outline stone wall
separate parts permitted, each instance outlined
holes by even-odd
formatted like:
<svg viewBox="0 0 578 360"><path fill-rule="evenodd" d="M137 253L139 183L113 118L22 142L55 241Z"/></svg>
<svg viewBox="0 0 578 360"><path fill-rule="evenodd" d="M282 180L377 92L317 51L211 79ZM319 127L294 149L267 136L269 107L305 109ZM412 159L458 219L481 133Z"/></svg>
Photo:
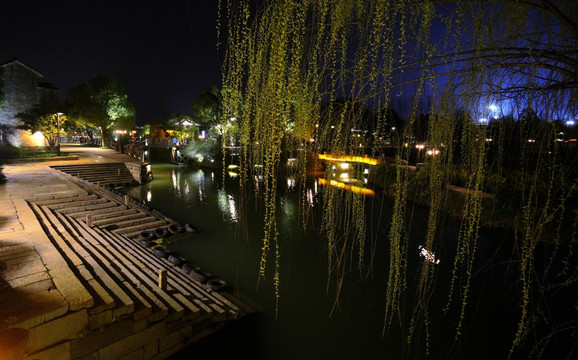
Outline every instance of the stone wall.
<svg viewBox="0 0 578 360"><path fill-rule="evenodd" d="M16 126L19 121L14 117L20 112L25 111L39 102L39 95L38 84L43 75L39 73L17 60L14 60L2 65L3 72L2 76L3 90L6 101L0 110L0 123Z"/></svg>
<svg viewBox="0 0 578 360"><path fill-rule="evenodd" d="M139 163L127 162L125 164L135 180L142 184L152 180L153 178L151 166L149 162L143 163Z"/></svg>

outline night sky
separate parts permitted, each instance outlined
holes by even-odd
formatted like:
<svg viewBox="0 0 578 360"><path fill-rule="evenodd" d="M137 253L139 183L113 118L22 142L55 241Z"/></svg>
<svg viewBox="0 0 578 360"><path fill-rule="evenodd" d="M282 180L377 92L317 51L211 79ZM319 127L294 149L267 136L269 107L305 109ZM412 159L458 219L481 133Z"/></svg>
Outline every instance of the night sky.
<svg viewBox="0 0 578 360"><path fill-rule="evenodd" d="M124 1L48 1L11 0L0 7L0 64L16 58L44 75L43 81L54 83L60 89L63 99L67 89L88 81L92 77L114 75L126 89L130 99L136 107L138 124L143 124L156 117L167 117L173 113L190 113L189 105L203 88L220 84L223 49L218 54L216 45L217 0Z"/></svg>

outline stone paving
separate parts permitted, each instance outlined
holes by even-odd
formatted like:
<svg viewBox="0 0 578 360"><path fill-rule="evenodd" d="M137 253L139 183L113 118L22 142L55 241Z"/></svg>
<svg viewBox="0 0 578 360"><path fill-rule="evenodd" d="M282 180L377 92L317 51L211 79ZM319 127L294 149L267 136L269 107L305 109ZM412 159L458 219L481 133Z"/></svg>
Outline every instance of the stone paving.
<svg viewBox="0 0 578 360"><path fill-rule="evenodd" d="M55 165L132 162L139 161L110 150L62 146L64 151L74 153L79 160L51 162L16 163L3 166L3 173L8 181L0 186L0 359L149 359L164 359L188 344L215 331L227 321L243 316L249 308L228 294L213 292L173 263L153 256L151 251L125 236L86 224L58 209L51 209L55 202L76 197L81 201L95 196L67 176L49 167ZM155 277L164 271L168 282L162 287Z"/></svg>
<svg viewBox="0 0 578 360"><path fill-rule="evenodd" d="M70 311L92 306L92 298L82 286L75 286L78 281L63 259L51 243L24 199L44 196L48 194L78 194L84 191L48 167L52 165L118 162L131 162L135 159L108 149L84 148L77 146L63 146L62 151L77 154L79 160L63 161L51 161L7 164L3 165L2 173L6 176L6 182L0 186L0 336L9 337L4 330L16 326L27 329L63 315ZM0 349L8 353L8 349Z"/></svg>

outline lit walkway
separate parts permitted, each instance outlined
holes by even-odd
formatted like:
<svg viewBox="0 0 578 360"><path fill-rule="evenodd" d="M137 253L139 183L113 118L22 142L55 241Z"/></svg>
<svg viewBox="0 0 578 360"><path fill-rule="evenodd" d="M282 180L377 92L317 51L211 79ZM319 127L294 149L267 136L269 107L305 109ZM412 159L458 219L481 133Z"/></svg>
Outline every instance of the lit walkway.
<svg viewBox="0 0 578 360"><path fill-rule="evenodd" d="M48 207L52 199L76 197L92 202L92 195L50 167L56 165L137 161L112 150L63 146L62 151L77 154L80 160L68 161L22 163L3 165L3 173L8 180L0 188L0 354L8 357L12 353L32 359L71 359L88 357L98 359L118 359L127 356L135 359L166 358L187 344L213 332L229 320L237 318L244 314L230 295L213 292L198 282L190 279L181 269L165 260L153 256L150 250L123 236L104 229L92 228L75 218ZM157 279L162 268L168 273L166 288L159 288Z"/></svg>

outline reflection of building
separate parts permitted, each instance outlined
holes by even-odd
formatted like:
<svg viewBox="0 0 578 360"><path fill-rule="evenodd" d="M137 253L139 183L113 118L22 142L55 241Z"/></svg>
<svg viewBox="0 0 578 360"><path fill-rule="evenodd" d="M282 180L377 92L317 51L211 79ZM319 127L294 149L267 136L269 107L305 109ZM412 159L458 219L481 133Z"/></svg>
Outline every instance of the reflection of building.
<svg viewBox="0 0 578 360"><path fill-rule="evenodd" d="M18 120L15 118L18 113L27 111L39 103L41 99L49 97L58 97L58 89L52 84L39 81L45 76L16 59L10 61L1 65L0 80L5 99L5 102L0 109L0 124L4 124L12 126L18 125Z"/></svg>

